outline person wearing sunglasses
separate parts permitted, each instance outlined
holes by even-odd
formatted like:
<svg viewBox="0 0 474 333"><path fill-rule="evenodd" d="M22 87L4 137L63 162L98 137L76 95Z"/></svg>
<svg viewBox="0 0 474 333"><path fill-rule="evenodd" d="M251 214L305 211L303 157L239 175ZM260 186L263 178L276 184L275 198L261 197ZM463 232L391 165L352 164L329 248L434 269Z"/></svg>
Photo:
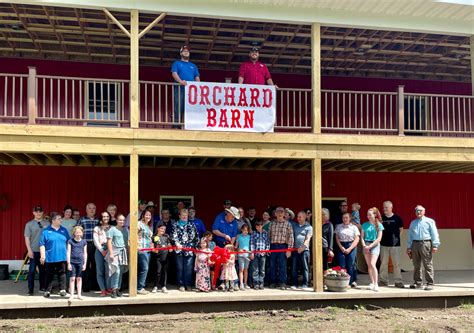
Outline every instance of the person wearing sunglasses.
<svg viewBox="0 0 474 333"><path fill-rule="evenodd" d="M25 242L27 249L29 261L28 284L28 295L33 296L34 294L34 284L36 269L38 266L39 274L39 279L40 291L44 292L46 284L46 278L44 266L40 264L40 251L39 242L43 229L49 226L49 222L44 219L44 212L42 206L35 206L33 209L33 214L34 218L25 225L24 234Z"/></svg>
<svg viewBox="0 0 474 333"><path fill-rule="evenodd" d="M418 204L415 208L416 219L411 222L408 233L407 251L407 255L412 259L414 267L414 283L410 285L410 288L415 289L420 289L423 287L422 282L422 264L424 271L424 276L426 284L424 290L428 291L433 290L434 282L434 273L432 255L437 252L440 245L440 240L435 221L432 219L425 216L425 208Z"/></svg>

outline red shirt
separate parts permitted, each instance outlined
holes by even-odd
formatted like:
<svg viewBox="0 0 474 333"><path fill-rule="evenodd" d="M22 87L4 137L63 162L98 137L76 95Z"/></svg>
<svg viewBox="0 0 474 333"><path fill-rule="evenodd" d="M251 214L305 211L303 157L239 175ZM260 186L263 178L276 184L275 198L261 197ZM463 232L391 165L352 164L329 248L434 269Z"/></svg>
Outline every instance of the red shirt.
<svg viewBox="0 0 474 333"><path fill-rule="evenodd" d="M244 79L243 82L245 84L250 84L265 85L268 79L272 79L271 78L269 71L266 65L258 61L254 63L250 61L245 61L247 62L242 63L239 70L239 77L242 77Z"/></svg>

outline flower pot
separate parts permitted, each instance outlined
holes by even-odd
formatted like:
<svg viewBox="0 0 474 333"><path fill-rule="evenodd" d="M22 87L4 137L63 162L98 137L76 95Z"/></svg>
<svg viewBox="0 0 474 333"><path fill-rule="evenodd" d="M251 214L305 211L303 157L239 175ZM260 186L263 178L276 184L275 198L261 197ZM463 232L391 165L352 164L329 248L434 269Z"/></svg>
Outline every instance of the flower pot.
<svg viewBox="0 0 474 333"><path fill-rule="evenodd" d="M350 278L324 278L324 283L327 287L328 291L341 292L346 292L348 288L349 284Z"/></svg>

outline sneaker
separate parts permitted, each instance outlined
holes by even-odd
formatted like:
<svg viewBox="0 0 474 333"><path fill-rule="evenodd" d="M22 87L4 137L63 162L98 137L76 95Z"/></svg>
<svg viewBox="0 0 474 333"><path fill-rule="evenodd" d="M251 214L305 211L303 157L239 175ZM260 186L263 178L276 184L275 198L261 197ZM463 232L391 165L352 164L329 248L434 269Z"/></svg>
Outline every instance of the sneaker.
<svg viewBox="0 0 474 333"><path fill-rule="evenodd" d="M185 291L192 291L193 290L191 286L187 286L185 289L187 290Z"/></svg>
<svg viewBox="0 0 474 333"><path fill-rule="evenodd" d="M239 289L243 291L245 290L245 288L244 284L240 284Z"/></svg>
<svg viewBox="0 0 474 333"><path fill-rule="evenodd" d="M117 292L118 291L114 290L110 293L111 298L117 298L118 297Z"/></svg>
<svg viewBox="0 0 474 333"><path fill-rule="evenodd" d="M396 284L395 282L395 287L398 288L405 288L405 285L403 283L399 282L397 282Z"/></svg>
<svg viewBox="0 0 474 333"><path fill-rule="evenodd" d="M297 287L293 285L293 286L290 287L291 290L296 290L297 288Z"/></svg>
<svg viewBox="0 0 474 333"><path fill-rule="evenodd" d="M380 291L379 290L379 286L376 284L374 285L372 290L376 292Z"/></svg>
<svg viewBox="0 0 474 333"><path fill-rule="evenodd" d="M100 296L103 297L108 296L108 292L105 290L104 290L100 292Z"/></svg>
<svg viewBox="0 0 474 333"><path fill-rule="evenodd" d="M49 291L45 291L43 295L45 298L49 298L50 296L50 292Z"/></svg>
<svg viewBox="0 0 474 333"><path fill-rule="evenodd" d="M231 292L238 291L238 289L233 288L235 287L230 287L227 291Z"/></svg>
<svg viewBox="0 0 474 333"><path fill-rule="evenodd" d="M250 289L250 286L248 285L244 285L245 289Z"/></svg>
<svg viewBox="0 0 474 333"><path fill-rule="evenodd" d="M389 286L388 282L383 281L379 281L378 285L381 286L388 287Z"/></svg>
<svg viewBox="0 0 474 333"><path fill-rule="evenodd" d="M426 291L430 291L434 289L433 285L428 285L426 286L425 286L424 290Z"/></svg>
<svg viewBox="0 0 474 333"><path fill-rule="evenodd" d="M161 289L163 293L168 293L168 291L166 287L164 287Z"/></svg>
<svg viewBox="0 0 474 333"><path fill-rule="evenodd" d="M351 287L352 288L357 288L357 283L356 282L352 282Z"/></svg>
<svg viewBox="0 0 474 333"><path fill-rule="evenodd" d="M411 283L410 287L409 285L410 289L421 289L423 287L422 284L413 283L412 285Z"/></svg>
<svg viewBox="0 0 474 333"><path fill-rule="evenodd" d="M144 295L150 294L148 293L150 292L145 289L141 289L137 291L137 294Z"/></svg>
<svg viewBox="0 0 474 333"><path fill-rule="evenodd" d="M282 290L286 290L286 285L284 284L282 284L278 287Z"/></svg>
<svg viewBox="0 0 474 333"><path fill-rule="evenodd" d="M306 290L309 289L307 285L302 285L301 288L302 290Z"/></svg>
<svg viewBox="0 0 474 333"><path fill-rule="evenodd" d="M264 290L265 289L263 284L260 285L260 290Z"/></svg>
<svg viewBox="0 0 474 333"><path fill-rule="evenodd" d="M154 287L152 290L152 293L157 293L158 289L158 287Z"/></svg>
<svg viewBox="0 0 474 333"><path fill-rule="evenodd" d="M276 285L274 284L270 284L269 288L270 286L270 289L275 289L276 287Z"/></svg>
<svg viewBox="0 0 474 333"><path fill-rule="evenodd" d="M260 289L260 285L256 284L255 283L254 288L255 290L259 290Z"/></svg>
<svg viewBox="0 0 474 333"><path fill-rule="evenodd" d="M238 285L234 285L233 289L236 291L239 291L240 289Z"/></svg>
<svg viewBox="0 0 474 333"><path fill-rule="evenodd" d="M117 288L116 293L118 297L122 297L123 296L122 292L120 292Z"/></svg>
<svg viewBox="0 0 474 333"><path fill-rule="evenodd" d="M67 294L68 293L64 290L61 290L59 293L59 294L61 297L65 297Z"/></svg>
<svg viewBox="0 0 474 333"><path fill-rule="evenodd" d="M27 295L32 296L34 295L34 291L31 290L27 292Z"/></svg>
<svg viewBox="0 0 474 333"><path fill-rule="evenodd" d="M186 287L183 286L179 287L179 291L182 292L186 291L185 290L185 288Z"/></svg>
<svg viewBox="0 0 474 333"><path fill-rule="evenodd" d="M371 282L367 288L367 290L374 290L374 286Z"/></svg>

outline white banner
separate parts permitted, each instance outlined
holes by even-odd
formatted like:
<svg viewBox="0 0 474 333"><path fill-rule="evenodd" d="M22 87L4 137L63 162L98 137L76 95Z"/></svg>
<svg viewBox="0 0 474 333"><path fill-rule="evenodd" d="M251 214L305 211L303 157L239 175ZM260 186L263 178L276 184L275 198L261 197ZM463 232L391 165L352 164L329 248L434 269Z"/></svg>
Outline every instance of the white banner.
<svg viewBox="0 0 474 333"><path fill-rule="evenodd" d="M274 86L260 85L251 85L220 83L199 82L188 82L185 88L185 130L224 131L253 132L273 132L276 115L276 91Z"/></svg>

